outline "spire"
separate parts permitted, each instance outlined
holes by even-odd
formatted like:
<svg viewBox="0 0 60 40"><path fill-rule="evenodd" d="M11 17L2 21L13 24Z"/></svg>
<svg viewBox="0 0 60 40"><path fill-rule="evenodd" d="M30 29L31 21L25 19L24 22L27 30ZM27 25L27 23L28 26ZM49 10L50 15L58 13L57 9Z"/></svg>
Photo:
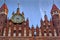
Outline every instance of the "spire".
<svg viewBox="0 0 60 40"><path fill-rule="evenodd" d="M29 21L28 17L26 21L29 22Z"/></svg>
<svg viewBox="0 0 60 40"><path fill-rule="evenodd" d="M58 10L57 6L54 4L53 3L52 10L53 11Z"/></svg>
<svg viewBox="0 0 60 40"><path fill-rule="evenodd" d="M36 28L39 28L37 23Z"/></svg>
<svg viewBox="0 0 60 40"><path fill-rule="evenodd" d="M29 19L27 17L26 22L29 27Z"/></svg>
<svg viewBox="0 0 60 40"><path fill-rule="evenodd" d="M13 10L12 15L14 15L14 11Z"/></svg>
<svg viewBox="0 0 60 40"><path fill-rule="evenodd" d="M6 1L7 0L4 0L4 4Z"/></svg>
<svg viewBox="0 0 60 40"><path fill-rule="evenodd" d="M0 7L3 9L8 9L6 4L5 3Z"/></svg>
<svg viewBox="0 0 60 40"><path fill-rule="evenodd" d="M32 29L34 26L35 25L32 25Z"/></svg>
<svg viewBox="0 0 60 40"><path fill-rule="evenodd" d="M51 10L51 14L52 13L55 11L59 10L55 4L54 5L54 0L53 1L53 5Z"/></svg>
<svg viewBox="0 0 60 40"><path fill-rule="evenodd" d="M54 0L53 0L53 4L54 4Z"/></svg>
<svg viewBox="0 0 60 40"><path fill-rule="evenodd" d="M20 4L18 2L18 5L17 12L15 13L20 14L20 10L19 6Z"/></svg>
<svg viewBox="0 0 60 40"><path fill-rule="evenodd" d="M45 20L47 20L46 10L45 12L44 10L45 15L44 16Z"/></svg>
<svg viewBox="0 0 60 40"><path fill-rule="evenodd" d="M47 16L46 13L44 17L45 19L46 20L47 20Z"/></svg>
<svg viewBox="0 0 60 40"><path fill-rule="evenodd" d="M52 19L50 19L50 22L52 22Z"/></svg>
<svg viewBox="0 0 60 40"><path fill-rule="evenodd" d="M18 9L20 5L18 2Z"/></svg>
<svg viewBox="0 0 60 40"><path fill-rule="evenodd" d="M40 21L41 25L42 25L43 22L42 17Z"/></svg>
<svg viewBox="0 0 60 40"><path fill-rule="evenodd" d="M34 25L32 25L32 29L34 29Z"/></svg>
<svg viewBox="0 0 60 40"><path fill-rule="evenodd" d="M22 12L23 17L24 16L24 12Z"/></svg>
<svg viewBox="0 0 60 40"><path fill-rule="evenodd" d="M6 16L8 12L8 8L6 4L5 5L6 0L4 0L4 3L1 7L1 9L5 12Z"/></svg>
<svg viewBox="0 0 60 40"><path fill-rule="evenodd" d="M40 21L41 22L43 22L42 17Z"/></svg>

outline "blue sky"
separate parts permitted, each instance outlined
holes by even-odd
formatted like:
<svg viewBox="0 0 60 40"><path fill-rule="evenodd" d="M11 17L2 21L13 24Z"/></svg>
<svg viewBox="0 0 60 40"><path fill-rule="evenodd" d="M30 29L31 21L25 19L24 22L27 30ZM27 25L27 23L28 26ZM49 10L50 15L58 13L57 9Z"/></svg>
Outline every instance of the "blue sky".
<svg viewBox="0 0 60 40"><path fill-rule="evenodd" d="M13 10L15 13L18 6L17 3L20 3L20 11L22 12L23 10L24 14L26 20L28 17L29 20L29 22L30 28L33 24L35 28L37 24L39 27L40 25L40 19L42 18L44 21L44 13L45 15L44 11L46 11L46 15L48 16L48 20L51 18L50 11L52 7L53 3L53 0L6 0L6 4L7 4L9 10L8 15L9 18L11 18ZM59 5L60 1L60 0L54 0L54 2L59 9L60 7L60 3ZM4 2L4 0L0 0L0 8Z"/></svg>

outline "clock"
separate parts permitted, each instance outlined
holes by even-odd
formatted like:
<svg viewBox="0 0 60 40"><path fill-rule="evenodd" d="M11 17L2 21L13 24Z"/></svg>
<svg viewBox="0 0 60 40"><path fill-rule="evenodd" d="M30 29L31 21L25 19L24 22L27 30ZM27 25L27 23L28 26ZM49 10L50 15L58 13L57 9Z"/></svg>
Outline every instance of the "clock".
<svg viewBox="0 0 60 40"><path fill-rule="evenodd" d="M11 19L13 21L11 22L18 23L22 23L24 20L24 16L20 15L22 14L18 15L17 14L13 15Z"/></svg>

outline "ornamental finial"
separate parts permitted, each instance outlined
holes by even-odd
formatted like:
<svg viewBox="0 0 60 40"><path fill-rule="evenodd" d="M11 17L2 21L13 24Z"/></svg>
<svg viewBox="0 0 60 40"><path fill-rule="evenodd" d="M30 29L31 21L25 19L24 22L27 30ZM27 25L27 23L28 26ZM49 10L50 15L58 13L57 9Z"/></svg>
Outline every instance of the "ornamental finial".
<svg viewBox="0 0 60 40"><path fill-rule="evenodd" d="M20 7L20 3L18 3L18 9Z"/></svg>
<svg viewBox="0 0 60 40"><path fill-rule="evenodd" d="M7 0L4 0L4 4L6 1Z"/></svg>
<svg viewBox="0 0 60 40"><path fill-rule="evenodd" d="M53 4L54 4L54 0L53 0Z"/></svg>

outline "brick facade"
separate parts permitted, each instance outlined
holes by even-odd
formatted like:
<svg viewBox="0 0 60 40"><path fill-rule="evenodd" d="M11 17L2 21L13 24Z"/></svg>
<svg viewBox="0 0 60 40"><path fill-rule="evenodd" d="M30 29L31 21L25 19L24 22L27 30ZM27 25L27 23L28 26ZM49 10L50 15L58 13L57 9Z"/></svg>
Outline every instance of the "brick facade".
<svg viewBox="0 0 60 40"><path fill-rule="evenodd" d="M46 14L44 17L45 19L43 22L42 18L40 22L41 24L40 28L37 24L36 28L34 28L33 24L31 29L29 26L29 20L28 19L21 23L14 23L9 19L7 19L8 9L6 4L4 3L0 9L0 40L60 40L60 11L54 3L51 10L51 14L52 18L49 22ZM20 11L19 10L19 8L16 13L19 15ZM23 17L24 16L24 12L22 12ZM12 15L16 14L14 13L13 11Z"/></svg>

